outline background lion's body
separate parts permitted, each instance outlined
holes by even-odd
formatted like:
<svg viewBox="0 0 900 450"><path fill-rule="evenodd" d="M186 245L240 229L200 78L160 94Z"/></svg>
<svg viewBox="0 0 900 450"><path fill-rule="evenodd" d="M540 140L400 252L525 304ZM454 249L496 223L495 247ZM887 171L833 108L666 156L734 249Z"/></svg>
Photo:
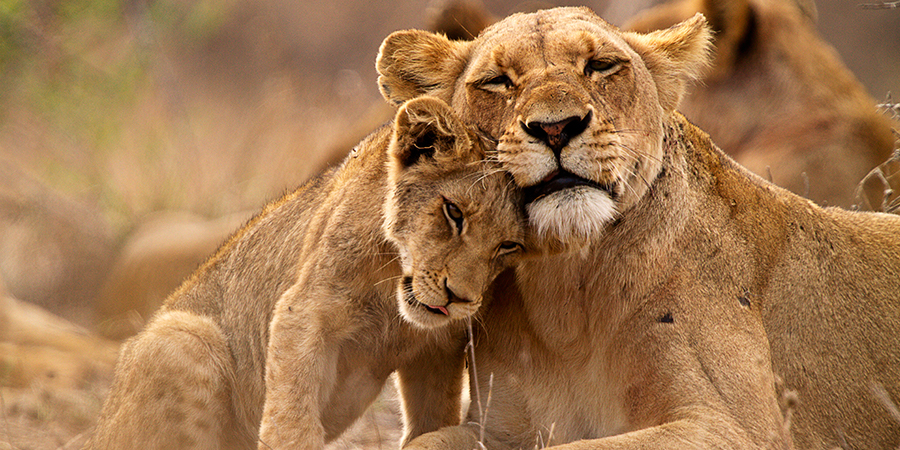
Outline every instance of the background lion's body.
<svg viewBox="0 0 900 450"><path fill-rule="evenodd" d="M712 136L714 141L740 164L797 194L811 199L822 205L849 208L857 204L854 187L867 173L890 157L895 141L888 118L876 109L875 102L840 59L836 51L817 34L815 26L815 3L787 0L676 0L643 12L627 22L622 28L644 32L668 27L698 12L705 13L715 32L716 56L701 84L691 88L679 108L687 117Z"/></svg>

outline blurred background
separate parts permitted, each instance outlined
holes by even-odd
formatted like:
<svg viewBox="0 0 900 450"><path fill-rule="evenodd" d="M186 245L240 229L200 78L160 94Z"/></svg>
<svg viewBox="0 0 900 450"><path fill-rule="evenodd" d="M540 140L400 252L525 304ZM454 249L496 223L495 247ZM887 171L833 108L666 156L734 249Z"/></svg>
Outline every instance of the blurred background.
<svg viewBox="0 0 900 450"><path fill-rule="evenodd" d="M264 203L340 159L365 134L384 120L386 109L376 87L374 63L380 41L394 30L428 27L429 10L438 4L415 0L375 1L197 0L0 0L0 292L42 307L75 323L81 333L95 332L119 340L141 325L149 312L119 319L120 323L97 323L94 307L104 297L124 298L108 281L109 274L125 265L126 254L159 251L159 241L181 240L201 246L204 254ZM866 9L862 1L818 0L818 29L876 100L883 101L891 90L900 99L900 9ZM77 444L97 411L111 360L95 370L101 386L74 400L50 400L10 363L0 366L4 421L0 419L0 448L54 448ZM612 23L619 25L655 0L548 2L555 5L586 4ZM189 255L164 267L135 268L146 278L191 270L197 262ZM512 0L485 0L488 11L501 17L534 5ZM60 432L42 424L60 415L67 415ZM34 398L15 397L10 386L35 392ZM76 419L64 406L73 404L84 410ZM115 354L114 343L101 359Z"/></svg>
<svg viewBox="0 0 900 450"><path fill-rule="evenodd" d="M146 214L160 209L180 209L216 216L259 206L264 201L301 182L337 157L329 151L381 100L375 85L374 61L381 39L394 30L426 27L429 3L417 0L371 1L143 0L1 0L0 15L0 162L68 197L98 209L115 240ZM819 0L819 29L876 99L881 100L892 90L900 94L900 10L863 10L861 1ZM655 1L584 1L608 21L618 24ZM527 6L518 0L487 0L487 9L500 17Z"/></svg>

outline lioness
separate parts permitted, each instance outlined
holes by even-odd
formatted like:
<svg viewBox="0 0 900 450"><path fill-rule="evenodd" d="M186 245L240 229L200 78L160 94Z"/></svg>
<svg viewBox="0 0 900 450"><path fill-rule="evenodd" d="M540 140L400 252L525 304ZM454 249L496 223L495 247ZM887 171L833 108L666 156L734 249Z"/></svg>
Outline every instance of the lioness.
<svg viewBox="0 0 900 450"><path fill-rule="evenodd" d="M790 190L824 205L856 206L855 185L873 168L887 159L893 149L890 121L876 111L874 101L828 43L815 30L815 4L810 0L673 0L637 14L623 25L624 30L645 32L666 28L699 12L703 13L713 29L714 56L711 65L704 72L699 83L688 91L679 108L688 118L710 134L716 143L740 164ZM435 22L450 35L449 24L458 21L468 24L467 31L474 35L482 30L477 25L493 21L482 5L473 0L454 2L435 15Z"/></svg>
<svg viewBox="0 0 900 450"><path fill-rule="evenodd" d="M384 127L366 138L340 166L271 204L245 226L169 298L144 331L128 341L121 352L113 385L89 448L287 448L321 448L359 417L380 391L389 375L397 370L406 421L405 440L459 421L465 344L464 319L473 315L482 303L482 295L495 276L523 252L524 221L518 196L507 176L488 163L481 139L462 125L443 101L421 97L399 108L393 127Z"/></svg>
<svg viewBox="0 0 900 450"><path fill-rule="evenodd" d="M488 28L473 42L454 42L424 31L403 31L390 35L382 45L377 66L382 93L395 104L423 94L440 96L477 128L498 139L498 158L525 193L531 227L547 246L568 251L523 262L496 280L493 299L476 331L475 364L482 405L492 398L485 418L471 407L467 424L420 436L407 447L473 449L480 438L488 449L527 448L568 443L561 448L802 448L897 448L900 429L882 403L900 397L900 217L823 208L771 184L736 164L676 110L687 81L701 72L708 60L710 32L701 14L666 30L643 34L619 31L585 8L560 8L510 17Z"/></svg>

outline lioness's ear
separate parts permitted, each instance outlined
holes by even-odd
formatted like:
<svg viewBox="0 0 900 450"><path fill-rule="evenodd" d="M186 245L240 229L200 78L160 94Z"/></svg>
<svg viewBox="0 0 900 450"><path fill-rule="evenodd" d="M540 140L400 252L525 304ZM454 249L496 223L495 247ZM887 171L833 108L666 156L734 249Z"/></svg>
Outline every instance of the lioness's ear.
<svg viewBox="0 0 900 450"><path fill-rule="evenodd" d="M712 35L706 20L702 14L698 13L691 18L664 30L655 31L647 34L631 33L624 33L624 38L641 56L656 82L660 104L665 111L672 111L676 109L685 91L687 82L699 78L705 68L710 64Z"/></svg>
<svg viewBox="0 0 900 450"><path fill-rule="evenodd" d="M450 107L443 101L434 97L424 96L408 101L400 107L395 118L393 136L390 149L391 157L395 165L403 168L412 166L426 160L437 160L439 164L448 160L469 161L476 158L471 149L473 148L464 124L455 115Z"/></svg>
<svg viewBox="0 0 900 450"><path fill-rule="evenodd" d="M376 62L376 68L379 74L378 82L380 91L386 100L395 105L422 95L431 95L449 102L457 79L465 68L472 42L468 41L452 41L441 35L419 30L407 30L392 33L382 42Z"/></svg>

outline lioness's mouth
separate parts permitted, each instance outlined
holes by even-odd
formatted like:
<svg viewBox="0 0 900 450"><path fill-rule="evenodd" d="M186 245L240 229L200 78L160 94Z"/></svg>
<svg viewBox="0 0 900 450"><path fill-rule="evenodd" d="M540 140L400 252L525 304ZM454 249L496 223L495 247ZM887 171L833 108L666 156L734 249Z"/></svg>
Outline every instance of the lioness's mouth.
<svg viewBox="0 0 900 450"><path fill-rule="evenodd" d="M580 186L586 186L606 192L613 198L615 197L611 187L583 178L569 172L563 171L556 171L547 176L542 182L524 189L524 199L526 205L552 193Z"/></svg>

